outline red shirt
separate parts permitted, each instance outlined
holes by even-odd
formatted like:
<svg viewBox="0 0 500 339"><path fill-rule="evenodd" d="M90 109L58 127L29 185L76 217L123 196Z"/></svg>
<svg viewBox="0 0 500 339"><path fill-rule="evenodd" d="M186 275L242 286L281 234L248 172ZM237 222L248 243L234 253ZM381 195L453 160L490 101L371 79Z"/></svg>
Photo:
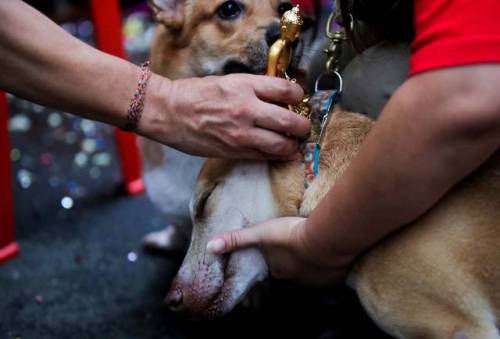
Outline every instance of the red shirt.
<svg viewBox="0 0 500 339"><path fill-rule="evenodd" d="M434 69L480 63L500 63L500 0L415 0L415 21L416 37L412 46L412 55L410 63L410 75Z"/></svg>

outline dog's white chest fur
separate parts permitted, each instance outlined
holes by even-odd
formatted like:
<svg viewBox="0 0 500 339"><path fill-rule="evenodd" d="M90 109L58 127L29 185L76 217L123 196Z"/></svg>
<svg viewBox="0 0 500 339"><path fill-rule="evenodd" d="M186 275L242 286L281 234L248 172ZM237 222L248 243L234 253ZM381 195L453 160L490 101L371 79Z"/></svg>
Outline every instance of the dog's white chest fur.
<svg viewBox="0 0 500 339"><path fill-rule="evenodd" d="M162 213L170 218L170 222L174 222L180 225L186 225L187 230L190 223L188 209L190 199L196 182L196 178L205 159L188 155L166 146L159 147L163 153L162 162L159 166L149 166L149 162L145 161L144 166L144 179L149 197Z"/></svg>

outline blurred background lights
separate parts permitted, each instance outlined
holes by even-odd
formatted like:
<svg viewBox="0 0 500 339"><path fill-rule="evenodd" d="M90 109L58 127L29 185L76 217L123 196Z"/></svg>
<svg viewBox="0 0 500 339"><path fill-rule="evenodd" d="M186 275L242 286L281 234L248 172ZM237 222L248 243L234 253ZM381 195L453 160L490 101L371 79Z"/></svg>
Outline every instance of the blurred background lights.
<svg viewBox="0 0 500 339"><path fill-rule="evenodd" d="M65 197L63 197L61 201L61 206L65 209L70 209L74 206L74 202L72 198L67 196Z"/></svg>

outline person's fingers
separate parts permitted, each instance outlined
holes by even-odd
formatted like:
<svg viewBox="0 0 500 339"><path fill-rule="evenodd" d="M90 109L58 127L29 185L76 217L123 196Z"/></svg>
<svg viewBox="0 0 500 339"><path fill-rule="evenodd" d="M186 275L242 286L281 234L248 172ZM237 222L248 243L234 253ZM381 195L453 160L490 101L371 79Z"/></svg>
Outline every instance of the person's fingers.
<svg viewBox="0 0 500 339"><path fill-rule="evenodd" d="M251 247L259 247L271 244L281 244L288 241L290 238L290 231L296 226L298 222L302 222L306 219L298 217L285 217L281 218L271 219L255 225L241 229L225 233L217 236L210 241L207 245L207 251L217 254L229 253L239 249Z"/></svg>
<svg viewBox="0 0 500 339"><path fill-rule="evenodd" d="M251 146L239 147L235 147L235 145L228 146L228 145L218 140L210 139L215 147L210 150L206 150L206 152L195 152L195 150L191 151L189 149L185 150L189 153L206 157L220 157L230 159L264 160L285 161L290 161L299 160L302 156L300 152L289 154L283 156L274 154L265 153Z"/></svg>
<svg viewBox="0 0 500 339"><path fill-rule="evenodd" d="M257 149L252 146L254 142L252 138L248 138L250 141L246 143L253 143L250 146L244 145L237 146L233 144L228 144L212 137L206 139L209 140L212 147L208 148L204 147L205 145L196 144L193 141L188 148L184 148L183 151L189 154L206 157L224 158L231 159L263 160L284 161L292 161L301 159L302 157L300 152L284 155L284 156L266 153Z"/></svg>
<svg viewBox="0 0 500 339"><path fill-rule="evenodd" d="M274 156L263 153L266 158L266 160L279 161L296 161L302 159L303 156L301 152L299 151L287 156Z"/></svg>
<svg viewBox="0 0 500 339"><path fill-rule="evenodd" d="M291 155L282 156L274 155L266 153L256 150L245 150L243 151L234 151L231 153L227 153L222 155L223 157L232 159L243 160L258 160L265 161L263 160L280 161L293 161L298 160L302 158L302 154L299 152L294 153Z"/></svg>
<svg viewBox="0 0 500 339"><path fill-rule="evenodd" d="M261 99L268 102L288 104L295 105L301 102L304 96L304 90L297 84L285 79L275 77L263 76L253 76L258 78L258 86L254 86L255 95Z"/></svg>
<svg viewBox="0 0 500 339"><path fill-rule="evenodd" d="M302 154L298 151L290 155L282 156L274 155L262 152L257 150L253 151L246 151L239 153L233 157L227 156L227 158L232 158L242 160L242 159L249 160L259 160L282 161L294 161L302 159Z"/></svg>
<svg viewBox="0 0 500 339"><path fill-rule="evenodd" d="M270 158L287 158L293 156L299 152L299 146L298 141L294 138L290 138L280 134L264 129L258 128L249 132L249 139L252 147L265 154L268 154Z"/></svg>
<svg viewBox="0 0 500 339"><path fill-rule="evenodd" d="M245 228L220 235L208 242L206 250L214 254L222 254L232 252L236 250L250 247L259 246L261 242L262 236L262 227L256 226Z"/></svg>
<svg viewBox="0 0 500 339"><path fill-rule="evenodd" d="M229 159L252 160L267 160L273 157L257 150L251 149L245 149L241 150L237 149L231 149L227 151L218 152L220 153L210 155L210 157L223 158ZM272 159L275 160L282 160L281 159Z"/></svg>
<svg viewBox="0 0 500 339"><path fill-rule="evenodd" d="M304 118L289 110L272 104L263 103L262 108L259 107L256 114L255 125L259 127L282 133L301 138L308 137L306 136L310 133L311 125L308 119Z"/></svg>

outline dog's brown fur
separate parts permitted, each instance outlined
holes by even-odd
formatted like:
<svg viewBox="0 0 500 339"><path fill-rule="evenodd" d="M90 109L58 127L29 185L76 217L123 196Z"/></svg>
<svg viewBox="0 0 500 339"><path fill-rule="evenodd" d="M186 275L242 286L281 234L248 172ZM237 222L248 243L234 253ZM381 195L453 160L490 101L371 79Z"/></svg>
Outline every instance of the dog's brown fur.
<svg viewBox="0 0 500 339"><path fill-rule="evenodd" d="M441 201L422 217L371 249L357 261L350 275L350 281L358 293L365 308L382 329L399 338L500 338L495 324L500 315L500 220L500 153L496 153L487 163L449 192ZM372 125L372 120L354 113L337 112L331 120L322 150L320 175L304 195L303 174L298 163L276 163L270 165L270 179L275 200L278 204L281 216L307 216L343 172L361 145ZM206 165L211 168L209 178L201 174L199 183L212 183L222 180L229 166L226 162L223 167L218 166L218 161L210 160Z"/></svg>
<svg viewBox="0 0 500 339"><path fill-rule="evenodd" d="M151 51L151 59L154 71L173 79L207 75L199 61L206 58L223 59L232 54L246 62L251 62L252 55L249 49L256 40L260 42L265 31L272 22L278 22L277 11L279 4L286 1L274 0L249 0L241 1L245 6L245 19L232 21L219 20L215 16L216 10L225 0L198 1L194 0L178 1L178 13L175 18L171 15L166 16L164 11L158 10L156 17L160 24ZM260 66L264 69L265 65Z"/></svg>

